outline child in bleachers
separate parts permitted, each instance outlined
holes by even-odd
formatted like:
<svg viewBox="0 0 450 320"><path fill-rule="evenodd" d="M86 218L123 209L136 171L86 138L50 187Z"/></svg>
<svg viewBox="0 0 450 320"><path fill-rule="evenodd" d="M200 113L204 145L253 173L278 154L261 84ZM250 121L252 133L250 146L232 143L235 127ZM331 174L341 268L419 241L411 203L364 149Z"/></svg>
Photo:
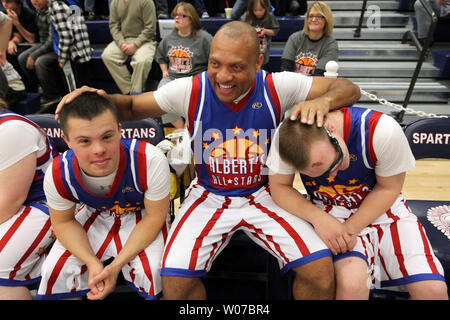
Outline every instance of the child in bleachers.
<svg viewBox="0 0 450 320"><path fill-rule="evenodd" d="M249 0L246 14L242 17L242 21L244 21L255 27L259 37L260 49L260 53L264 55L263 68L268 65L270 54L270 46L272 37L276 35L280 28L279 24L275 16L271 11L270 5L268 0Z"/></svg>
<svg viewBox="0 0 450 320"><path fill-rule="evenodd" d="M50 22L53 39L53 47L58 56L58 63L61 69L71 66L77 87L89 84L90 61L93 50L90 45L89 34L81 10L73 12L72 8L63 1L59 0L50 0L49 4L50 18Z"/></svg>
<svg viewBox="0 0 450 320"><path fill-rule="evenodd" d="M33 91L37 91L37 88L40 83L43 94L41 98L41 103L44 107L53 101L59 101L58 96L61 96L65 91L62 75L57 70L58 57L53 48L53 41L50 29L50 23L49 0L33 0L32 3L37 12L36 21L38 28L39 41L30 48L19 55L19 63L24 76L34 89Z"/></svg>
<svg viewBox="0 0 450 320"><path fill-rule="evenodd" d="M177 4L172 12L172 16L175 20L175 27L172 33L165 37L160 43L157 49L155 61L160 65L163 77L159 83L158 88L171 81L177 78L192 76L207 70L210 45L213 37L207 32L201 29L201 24L200 19L195 9L190 3L181 2ZM176 128L184 128L184 120L178 116L167 114L162 116L163 123L167 123L171 122Z"/></svg>
<svg viewBox="0 0 450 320"><path fill-rule="evenodd" d="M13 65L14 69L20 73L22 77L25 76L21 73L21 69L18 60L18 56L36 41L37 35L37 26L35 20L35 11L23 6L23 0L2 0L2 6L6 9L6 13L11 20L13 25L10 39L9 40L7 52L7 60ZM32 85L30 84L24 78L26 87L29 91L33 91Z"/></svg>

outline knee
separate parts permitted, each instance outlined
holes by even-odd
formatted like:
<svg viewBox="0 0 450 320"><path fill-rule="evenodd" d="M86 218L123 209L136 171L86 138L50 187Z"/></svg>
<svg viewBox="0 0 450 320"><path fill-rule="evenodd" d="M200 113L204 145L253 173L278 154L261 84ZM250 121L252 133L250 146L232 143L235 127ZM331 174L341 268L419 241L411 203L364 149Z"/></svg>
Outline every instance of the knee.
<svg viewBox="0 0 450 320"><path fill-rule="evenodd" d="M206 299L206 294L202 283L199 278L182 277L172 276L162 276L162 280L163 294L165 299L170 300L175 300L198 299Z"/></svg>
<svg viewBox="0 0 450 320"><path fill-rule="evenodd" d="M331 257L325 257L296 268L292 270L296 273L294 284L294 298L299 299L333 299L335 296L335 277L333 263Z"/></svg>
<svg viewBox="0 0 450 320"><path fill-rule="evenodd" d="M427 281L421 281L413 283L407 286L411 297L411 299L418 300L449 300L447 284L443 281L433 280L429 280Z"/></svg>

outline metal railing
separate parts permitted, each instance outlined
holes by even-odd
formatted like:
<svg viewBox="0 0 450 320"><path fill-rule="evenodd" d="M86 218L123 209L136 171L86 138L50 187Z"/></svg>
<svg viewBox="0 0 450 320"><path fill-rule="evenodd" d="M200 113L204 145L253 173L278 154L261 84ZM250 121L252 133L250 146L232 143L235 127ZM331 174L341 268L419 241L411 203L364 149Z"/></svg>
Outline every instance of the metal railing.
<svg viewBox="0 0 450 320"><path fill-rule="evenodd" d="M402 43L404 43L410 38L416 47L418 52L420 53L411 81L402 106L406 109L413 92L416 83L424 61L429 48L431 43L432 43L435 30L438 19L437 15L431 7L427 0L419 0L425 9L427 13L431 18L431 24L429 29L428 34L422 46L415 34L412 30L408 30L403 36ZM362 6L361 13L358 25L354 32L354 37L361 37L361 30L365 12L366 12L367 0L364 0ZM403 110L394 115L395 119L400 123L402 122L405 111ZM420 23L419 21L416 23Z"/></svg>
<svg viewBox="0 0 450 320"><path fill-rule="evenodd" d="M422 65L424 61L429 48L433 40L435 30L438 19L437 15L426 0L419 0L422 5L425 9L427 13L431 18L431 24L426 38L422 46L418 39L413 31L409 30L403 35L402 43L406 43L408 36L412 40L417 49L418 52L420 52L419 58L408 89L405 99L402 106L406 109L413 92L415 84L419 75ZM396 120L401 123L402 122L405 111L400 111L395 117ZM418 20L417 23L421 23Z"/></svg>

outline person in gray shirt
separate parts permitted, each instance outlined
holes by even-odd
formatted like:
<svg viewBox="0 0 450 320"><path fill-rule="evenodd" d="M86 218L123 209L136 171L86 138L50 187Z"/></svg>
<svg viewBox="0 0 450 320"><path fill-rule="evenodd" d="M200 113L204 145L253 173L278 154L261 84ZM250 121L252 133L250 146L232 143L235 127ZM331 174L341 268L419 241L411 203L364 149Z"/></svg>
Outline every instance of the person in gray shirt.
<svg viewBox="0 0 450 320"><path fill-rule="evenodd" d="M269 61L270 55L270 46L273 35L274 36L277 34L280 28L279 24L275 16L271 11L270 5L268 0L248 0L248 8L246 12L242 17L242 21L246 22L255 27L259 38L260 46L260 53L264 55L263 68L265 69Z"/></svg>
<svg viewBox="0 0 450 320"><path fill-rule="evenodd" d="M315 1L309 8L306 14L305 24L303 30L294 33L289 37L283 52L281 70L297 72L307 75L323 76L327 62L331 60L338 61L339 54L337 41L331 35L333 31L333 20L331 8L324 2L320 1Z"/></svg>
<svg viewBox="0 0 450 320"><path fill-rule="evenodd" d="M175 7L172 14L175 20L175 27L172 33L162 39L158 46L156 54L156 61L160 66L163 77L159 83L158 88L171 81L178 78L193 76L206 70L207 69L210 46L213 37L207 32L201 29L200 19L194 7L190 3L180 2ZM170 114L162 115L162 124L171 123L177 128L184 128L184 120L177 116Z"/></svg>

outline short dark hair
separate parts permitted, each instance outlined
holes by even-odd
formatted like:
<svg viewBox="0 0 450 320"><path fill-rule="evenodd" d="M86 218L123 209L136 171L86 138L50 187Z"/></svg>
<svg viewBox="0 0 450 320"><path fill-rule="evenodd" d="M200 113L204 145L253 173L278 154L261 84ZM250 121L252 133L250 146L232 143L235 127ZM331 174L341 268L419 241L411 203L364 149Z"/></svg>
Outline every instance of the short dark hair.
<svg viewBox="0 0 450 320"><path fill-rule="evenodd" d="M117 109L113 101L103 96L101 96L94 92L84 92L78 96L70 103L65 105L61 110L59 115L59 119L60 125L65 135L67 135L67 125L68 119L72 117L90 120L108 110L111 111L118 123L119 121Z"/></svg>
<svg viewBox="0 0 450 320"><path fill-rule="evenodd" d="M287 117L282 123L279 129L279 153L282 160L294 166L297 170L301 170L307 167L310 163L310 152L311 148L316 141L327 138L327 134L323 127L318 127L315 125L310 125L302 123L298 120L291 120Z"/></svg>

